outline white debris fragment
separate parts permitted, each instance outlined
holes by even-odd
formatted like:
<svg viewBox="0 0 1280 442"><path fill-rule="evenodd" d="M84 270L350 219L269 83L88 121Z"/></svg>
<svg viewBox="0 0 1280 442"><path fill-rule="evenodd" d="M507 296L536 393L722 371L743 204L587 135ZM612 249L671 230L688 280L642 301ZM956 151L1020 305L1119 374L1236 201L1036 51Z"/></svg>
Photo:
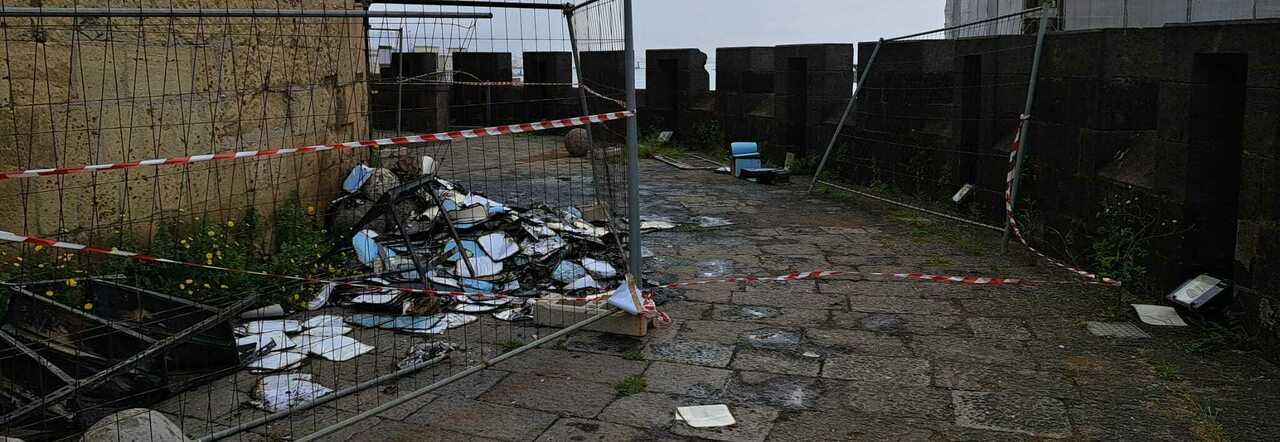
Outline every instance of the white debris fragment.
<svg viewBox="0 0 1280 442"><path fill-rule="evenodd" d="M299 349L332 361L346 361L371 351L375 348L362 343L352 338L340 335L336 336L314 336L303 334L296 339Z"/></svg>
<svg viewBox="0 0 1280 442"><path fill-rule="evenodd" d="M1132 304L1140 319L1146 324L1158 326L1170 326L1185 327L1187 325L1174 308L1166 306Z"/></svg>
<svg viewBox="0 0 1280 442"><path fill-rule="evenodd" d="M725 427L724 426L734 425L736 421L727 406L723 404L711 405L683 407L677 407L675 419L684 422L691 427L698 428Z"/></svg>
<svg viewBox="0 0 1280 442"><path fill-rule="evenodd" d="M247 364L246 368L253 372L258 373L275 372L297 368L307 357L305 353L294 351L282 351L269 353Z"/></svg>
<svg viewBox="0 0 1280 442"><path fill-rule="evenodd" d="M237 339L237 347L252 345L254 350L271 349L271 351L279 351L293 348L297 345L282 331L272 331L258 334L253 334L243 337Z"/></svg>
<svg viewBox="0 0 1280 442"><path fill-rule="evenodd" d="M593 276L600 279L612 279L618 276L617 270L610 264L608 262L597 260L590 258L583 258L581 262L584 268Z"/></svg>
<svg viewBox="0 0 1280 442"><path fill-rule="evenodd" d="M244 335L252 335L273 332L296 333L302 330L301 324L295 320L276 319L272 320L262 320L249 322L239 327L237 331Z"/></svg>
<svg viewBox="0 0 1280 442"><path fill-rule="evenodd" d="M260 380L254 392L256 398L255 405L272 412L284 411L304 403L312 401L333 392L333 390L310 381L311 374L285 374L279 375L267 376Z"/></svg>

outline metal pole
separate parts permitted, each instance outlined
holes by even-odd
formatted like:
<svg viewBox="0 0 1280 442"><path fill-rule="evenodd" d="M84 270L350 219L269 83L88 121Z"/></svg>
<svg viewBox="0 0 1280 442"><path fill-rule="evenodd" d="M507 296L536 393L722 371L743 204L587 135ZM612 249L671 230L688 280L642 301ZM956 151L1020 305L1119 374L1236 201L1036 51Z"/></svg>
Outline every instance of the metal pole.
<svg viewBox="0 0 1280 442"><path fill-rule="evenodd" d="M418 390L407 394L389 402L327 427L299 439L298 442L304 442L318 440L330 434L408 402L437 389L478 372L566 335L591 324L611 316L620 312L620 310L609 310L575 324L511 351L503 354ZM199 440L203 442L217 440L211 436Z"/></svg>
<svg viewBox="0 0 1280 442"><path fill-rule="evenodd" d="M633 13L632 0L623 0L624 14L625 53L624 57L625 71L625 86L626 108L634 114L626 120L626 134L628 189L627 214L629 233L630 271L637 281L642 280L642 245L639 183L640 177L639 168L637 106L635 83L635 71L636 61L633 21Z"/></svg>
<svg viewBox="0 0 1280 442"><path fill-rule="evenodd" d="M101 17L146 18L206 17L221 18L376 18L380 17L393 18L462 19L492 19L493 15L489 13L436 12L420 11L378 11L356 10L287 10L265 9L211 9L207 8L189 9L145 8L53 8L31 7L0 7L0 17Z"/></svg>
<svg viewBox="0 0 1280 442"><path fill-rule="evenodd" d="M882 38L874 48L866 66L863 68L853 93L834 132L808 188L806 193L811 193L818 182L830 155L845 124L853 109L873 65L884 42Z"/></svg>
<svg viewBox="0 0 1280 442"><path fill-rule="evenodd" d="M1027 147L1027 137L1029 130L1030 118L1038 82L1038 75L1048 27L1049 15L1049 8L1042 8L1037 41L1024 111L1020 117L1021 121L1018 138L1022 144L1017 151L1012 181L1009 186L1009 192L1006 211L1006 217L1001 248L1002 253L1007 251L1011 230L1011 222L1012 212L1016 204L1021 178L1021 174Z"/></svg>
<svg viewBox="0 0 1280 442"><path fill-rule="evenodd" d="M582 111L582 115L591 115L586 89L585 72L581 60L580 51L577 38L576 29L573 20L573 15L571 11L566 11L565 16L571 47L571 54L578 79L578 90ZM587 143L590 149L594 149L592 130L592 124L586 124L585 128L587 135Z"/></svg>

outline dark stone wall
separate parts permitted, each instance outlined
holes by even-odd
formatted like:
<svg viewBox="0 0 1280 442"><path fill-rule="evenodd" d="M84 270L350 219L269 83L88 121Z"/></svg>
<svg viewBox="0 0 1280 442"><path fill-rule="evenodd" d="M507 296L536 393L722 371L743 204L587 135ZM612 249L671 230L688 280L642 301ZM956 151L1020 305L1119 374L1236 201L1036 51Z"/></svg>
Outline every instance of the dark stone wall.
<svg viewBox="0 0 1280 442"><path fill-rule="evenodd" d="M1150 250L1147 280L1154 295L1163 293L1203 271L1237 281L1236 307L1245 313L1245 325L1265 343L1280 344L1280 105L1280 24L1262 22L1184 25L1147 29L1124 29L1055 33L1047 38L1027 146L1028 162L1020 204L1035 216L1041 243L1085 257L1100 227L1128 221L1152 222L1150 228L1163 233L1142 244ZM967 182L980 186L974 214L996 224L1002 221L1001 199L1009 149L1024 103L1035 37L1009 36L942 41L909 41L883 46L859 97L854 129L842 141L833 166L845 180L866 184L887 183L900 191L940 201ZM1110 214L1117 205L1140 206L1141 216L1126 220ZM859 62L864 66L876 43L860 44Z"/></svg>
<svg viewBox="0 0 1280 442"><path fill-rule="evenodd" d="M480 127L515 122L522 92L519 88L464 85L454 85L450 102L453 127ZM510 82L513 78L512 67L512 54L503 52L459 52L453 54L454 80L459 82L478 81Z"/></svg>
<svg viewBox="0 0 1280 442"><path fill-rule="evenodd" d="M445 130L449 123L448 88L444 86L416 83L397 84L397 77L410 78L417 77L437 71L438 53L393 53L389 67L381 69L380 80L372 89L372 125L375 130L393 130L397 128L397 117L401 129L405 131L426 132L433 132Z"/></svg>
<svg viewBox="0 0 1280 442"><path fill-rule="evenodd" d="M774 47L740 47L736 48L717 48L716 53L716 107L722 132L727 142L752 141L767 144L773 140L774 100Z"/></svg>
<svg viewBox="0 0 1280 442"><path fill-rule="evenodd" d="M573 73L572 54L568 52L525 52L523 55L525 83L548 83L567 84L563 86L524 86L525 101L521 121L538 121L556 119L579 115L581 112L578 97L573 87L566 85L573 82Z"/></svg>
<svg viewBox="0 0 1280 442"><path fill-rule="evenodd" d="M762 155L767 162L781 164L789 152L801 157L820 155L827 145L852 94L854 80L854 46L846 44L779 45L774 51L774 104L775 128L771 144L763 149Z"/></svg>
<svg viewBox="0 0 1280 442"><path fill-rule="evenodd" d="M656 130L673 130L677 139L688 140L709 117L705 103L710 97L710 77L706 69L707 55L696 49L666 49L646 51L646 105L641 113L640 126Z"/></svg>

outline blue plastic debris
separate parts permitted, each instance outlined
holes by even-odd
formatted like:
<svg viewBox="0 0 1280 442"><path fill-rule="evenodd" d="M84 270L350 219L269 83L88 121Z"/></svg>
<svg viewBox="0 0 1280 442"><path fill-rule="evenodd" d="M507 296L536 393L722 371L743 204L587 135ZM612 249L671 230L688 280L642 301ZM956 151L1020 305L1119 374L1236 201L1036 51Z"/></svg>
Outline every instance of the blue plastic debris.
<svg viewBox="0 0 1280 442"><path fill-rule="evenodd" d="M374 239L379 236L376 232L365 230L354 235L352 241L353 247L361 263L367 266L371 266L376 260L385 259L396 256L394 251L378 244Z"/></svg>
<svg viewBox="0 0 1280 442"><path fill-rule="evenodd" d="M343 183L343 189L349 193L354 193L358 191L373 174L375 170L363 164L357 164Z"/></svg>
<svg viewBox="0 0 1280 442"><path fill-rule="evenodd" d="M579 280L587 275L587 271L580 265L569 260L565 260L560 263L553 272L552 276L555 280L565 284L571 284Z"/></svg>

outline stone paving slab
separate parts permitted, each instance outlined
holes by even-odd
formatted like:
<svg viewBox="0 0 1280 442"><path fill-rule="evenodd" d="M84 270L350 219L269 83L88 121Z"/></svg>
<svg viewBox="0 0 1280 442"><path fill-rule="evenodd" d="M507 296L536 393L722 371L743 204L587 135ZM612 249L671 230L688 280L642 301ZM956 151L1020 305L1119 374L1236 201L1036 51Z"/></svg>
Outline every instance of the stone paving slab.
<svg viewBox="0 0 1280 442"><path fill-rule="evenodd" d="M700 398L712 398L720 396L726 387L733 372L728 370L681 364L662 362L653 362L644 373L649 391L667 393Z"/></svg>
<svg viewBox="0 0 1280 442"><path fill-rule="evenodd" d="M427 407L405 419L405 423L421 426L428 426L461 433L508 441L531 441L553 424L557 418L555 414L519 407L499 405L468 399L452 399L436 402L437 406ZM430 433L419 431L419 438Z"/></svg>
<svg viewBox="0 0 1280 442"><path fill-rule="evenodd" d="M1065 405L1057 399L1026 396L1020 394L972 392L954 391L952 395L956 412L956 424L963 427L1008 432L1015 432L1037 437L1056 438L1065 438L1072 434L1067 410Z"/></svg>
<svg viewBox="0 0 1280 442"><path fill-rule="evenodd" d="M878 382L893 385L922 386L930 384L930 363L927 359L852 355L830 356L826 361L822 370L822 376L827 378L870 382Z"/></svg>
<svg viewBox="0 0 1280 442"><path fill-rule="evenodd" d="M482 401L556 413L563 415L589 418L594 417L614 399L615 393L612 386L578 379L542 376L522 373L509 375L493 388L479 397ZM572 392L573 400L565 400L566 392Z"/></svg>
<svg viewBox="0 0 1280 442"><path fill-rule="evenodd" d="M486 370L349 431L334 440L723 440L768 441L861 440L885 441L1124 440L1194 440L1217 427L1236 440L1264 440L1280 427L1279 371L1244 351L1187 351L1206 335L1200 330L1153 331L1151 339L1136 341L1094 337L1086 330L1085 321L1131 320L1131 309L1109 310L1116 294L1104 288L1066 285L990 288L850 277L834 280L715 285L661 292L659 297L677 324L640 339L581 332ZM792 270L959 271L1066 281L1072 277L1048 267L1033 267L1036 258L1020 250L997 254L999 235L970 229L974 245L930 233L954 227L922 216L906 225L897 209L886 211L862 201L837 201L803 194L803 185L760 186L709 173L680 171L648 161L643 166L646 213L682 221L708 214L733 220L734 225L705 230L692 225L645 235L646 246L657 255L646 260L647 279L684 282L710 274L769 276ZM722 429L694 429L673 420L677 406L728 404L739 424ZM323 417L338 419L431 380L424 374L325 408ZM646 384L640 393L620 396L613 386L628 376L642 376ZM335 364L327 375L341 387L368 375L341 372ZM454 371L486 355L470 348L449 364ZM247 436L248 441L287 437L271 427ZM258 415L243 413L205 422L211 427ZM509 335L492 328L487 349ZM223 402L236 402L243 395L222 391ZM383 357L369 363L389 367L394 358ZM403 345L402 339L381 337L390 346Z"/></svg>
<svg viewBox="0 0 1280 442"><path fill-rule="evenodd" d="M645 362L626 360L620 357L540 348L531 350L519 357L510 359L494 366L496 369L552 377L565 377L583 381L596 382L610 384L619 382L627 376L643 372L646 367Z"/></svg>
<svg viewBox="0 0 1280 442"><path fill-rule="evenodd" d="M564 441L583 442L598 441L596 442L631 441L646 440L645 432L631 427L593 420L574 418L565 418L558 421L538 438L538 442L560 442Z"/></svg>

